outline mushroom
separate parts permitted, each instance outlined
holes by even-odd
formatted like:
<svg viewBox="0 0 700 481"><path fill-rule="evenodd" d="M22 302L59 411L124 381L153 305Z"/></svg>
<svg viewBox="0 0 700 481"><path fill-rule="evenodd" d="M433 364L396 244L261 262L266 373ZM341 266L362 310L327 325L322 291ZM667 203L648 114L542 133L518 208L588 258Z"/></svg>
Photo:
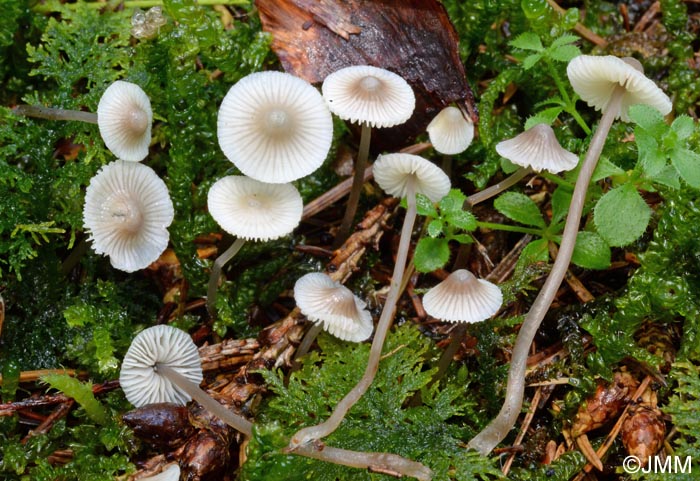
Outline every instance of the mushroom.
<svg viewBox="0 0 700 481"><path fill-rule="evenodd" d="M369 338L373 330L372 316L366 308L366 303L353 294L347 287L331 279L326 273L309 273L298 279L294 287L294 297L299 308L304 315L316 325L309 330L300 344L296 354L297 358L303 356L308 350L321 328L342 340L353 342L360 342Z"/></svg>
<svg viewBox="0 0 700 481"><path fill-rule="evenodd" d="M208 209L215 221L227 232L237 237L233 244L215 260L209 280L207 298L207 308L212 317L217 313L215 308L218 282L224 265L239 251L247 240L257 240L264 241L276 239L290 233L300 222L303 209L303 204L300 194L292 184L273 184L261 182L245 176L227 176L217 181L208 191Z"/></svg>
<svg viewBox="0 0 700 481"><path fill-rule="evenodd" d="M402 229L389 291L375 332L365 373L358 383L337 405L330 417L324 422L317 425L304 428L292 436L289 446L292 450L309 442L327 436L337 428L347 412L363 395L372 383L377 371L383 345L393 319L400 292L410 244L410 240L416 216L416 193L421 193L435 203L449 193L450 181L446 174L438 167L424 158L409 154L389 154L380 156L373 166L375 179L382 189L392 196L406 198L407 207Z"/></svg>
<svg viewBox="0 0 700 481"><path fill-rule="evenodd" d="M166 468L159 473L150 477L140 478L140 481L179 481L181 472L178 462L168 464Z"/></svg>
<svg viewBox="0 0 700 481"><path fill-rule="evenodd" d="M472 142L474 135L474 125L470 118L462 113L457 107L451 106L447 106L436 115L426 128L430 141L434 149L443 155L442 168L450 176L451 166L451 156L458 154L466 150Z"/></svg>
<svg viewBox="0 0 700 481"><path fill-rule="evenodd" d="M574 248L588 186L596 166L612 123L618 117L624 121L628 120L627 110L631 105L642 103L652 106L666 116L672 109L672 102L651 80L644 76L641 64L633 58L622 59L612 56L582 56L572 59L567 68L568 77L577 94L590 105L604 112L590 143L575 185L558 253L549 275L521 326L512 354L505 401L497 417L483 430L469 442L469 446L485 455L504 439L515 423L520 412L524 395L526 362L530 347L541 322L549 308L568 268Z"/></svg>
<svg viewBox="0 0 700 481"><path fill-rule="evenodd" d="M104 166L91 180L87 188L83 212L83 222L90 235L95 253L108 255L113 267L128 272L133 272L146 267L156 260L168 245L169 235L167 228L173 220L174 210L165 184L150 167L139 163L117 160Z"/></svg>
<svg viewBox="0 0 700 481"><path fill-rule="evenodd" d="M183 405L193 398L217 417L242 433L250 436L252 423L241 416L227 409L201 389L199 385L203 379L201 364L197 347L186 332L167 325L157 325L144 330L135 337L125 355L122 364L119 381L127 400L137 407L152 403L169 402Z"/></svg>
<svg viewBox="0 0 700 481"><path fill-rule="evenodd" d="M266 71L250 74L231 87L222 102L218 113L217 130L219 144L224 154L242 173L261 182L274 183L287 183L312 173L324 162L331 145L333 130L332 117L320 93L310 84L302 79L286 73L274 71Z"/></svg>
<svg viewBox="0 0 700 481"><path fill-rule="evenodd" d="M344 67L327 76L322 85L322 93L331 111L342 119L361 124L361 132L358 156L355 163L353 182L344 217L339 228L334 244L337 248L349 235L358 204L369 152L369 147L372 127L390 127L404 123L410 118L415 107L415 96L409 84L400 76L387 70L367 65Z"/></svg>
<svg viewBox="0 0 700 481"><path fill-rule="evenodd" d="M13 109L16 114L52 120L74 120L97 124L101 135L108 149L118 158L129 161L142 161L148 154L148 150L151 138L151 126L153 117L149 98L143 90L137 85L129 82L119 80L112 83L105 91L98 104L97 113L59 109L27 105L19 105Z"/></svg>
<svg viewBox="0 0 700 481"><path fill-rule="evenodd" d="M503 299L501 291L496 285L486 280L476 278L470 271L463 269L459 269L450 274L447 278L424 294L423 301L423 306L427 314L443 321L472 323L482 321L492 316L500 309Z"/></svg>

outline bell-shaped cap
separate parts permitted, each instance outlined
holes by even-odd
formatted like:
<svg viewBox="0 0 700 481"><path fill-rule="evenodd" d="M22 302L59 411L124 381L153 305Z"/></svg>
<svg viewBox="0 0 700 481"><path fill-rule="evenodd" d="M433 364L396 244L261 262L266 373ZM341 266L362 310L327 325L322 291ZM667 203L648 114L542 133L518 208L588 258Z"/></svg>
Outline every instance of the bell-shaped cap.
<svg viewBox="0 0 700 481"><path fill-rule="evenodd" d="M159 473L153 476L138 479L140 481L179 481L181 471L178 463L177 462L169 464L164 470Z"/></svg>
<svg viewBox="0 0 700 481"><path fill-rule="evenodd" d="M275 239L291 233L301 220L303 209L303 204L300 194L292 184L273 184L261 182L244 176L227 176L217 181L210 189L208 195L208 209L215 221L228 233L247 240L258 240L265 241Z"/></svg>
<svg viewBox="0 0 700 481"><path fill-rule="evenodd" d="M167 402L184 405L192 398L165 377L158 373L157 364L167 365L198 386L203 378L200 358L197 347L187 333L179 329L166 325L158 325L144 330L135 337L126 353L122 364L119 381L127 399L136 407L154 403Z"/></svg>
<svg viewBox="0 0 700 481"><path fill-rule="evenodd" d="M322 324L324 329L333 335L345 341L360 342L369 338L373 330L372 316L366 308L366 303L353 294L349 289L322 273L309 273L297 280L294 289L294 296L298 306L303 314L311 321Z"/></svg>
<svg viewBox="0 0 700 481"><path fill-rule="evenodd" d="M503 300L501 290L494 284L482 279L478 279L470 272L463 268L452 273L443 281L424 294L423 301L423 306L426 312L434 318L449 322L480 322L493 316L500 308Z"/></svg>
<svg viewBox="0 0 700 481"><path fill-rule="evenodd" d="M92 178L86 190L83 214L83 223L89 233L95 252L109 256L112 266L123 271L131 272L145 268L157 259L167 247L169 239L168 227L174 218L174 209L165 184L150 167L139 163L118 160L106 165Z"/></svg>
<svg viewBox="0 0 700 481"><path fill-rule="evenodd" d="M343 68L327 76L322 85L322 93L331 111L342 119L355 123L366 123L372 127L389 127L405 123L412 116L415 106L415 95L409 84L400 76L390 71L381 68L364 65Z"/></svg>
<svg viewBox="0 0 700 481"><path fill-rule="evenodd" d="M407 182L413 182L414 191L428 197L432 202L436 202L443 198L449 191L451 186L449 178L441 169L431 162L417 155L398 153L379 156L373 167L374 176L375 180L383 190L393 197L404 198L407 194Z"/></svg>
<svg viewBox="0 0 700 481"><path fill-rule="evenodd" d="M428 125L426 129L428 133L430 141L436 151L445 155L456 155L466 150L472 142L474 134L474 125L470 120L465 117L459 109L453 106L448 106L439 112Z"/></svg>
<svg viewBox="0 0 700 481"><path fill-rule="evenodd" d="M118 158L129 161L141 161L147 156L151 137L151 128L153 117L150 101L147 95L138 85L124 81L115 81L106 90L99 101L97 109L97 120L100 133L108 149Z"/></svg>
<svg viewBox="0 0 700 481"><path fill-rule="evenodd" d="M636 59L630 58L623 59L613 56L599 56L581 55L571 60L567 67L567 74L574 91L590 106L605 112L613 94L617 86L623 86L625 90L619 113L615 116L628 123L628 109L631 105L644 104L655 108L664 115L670 113L672 104L668 96L651 80L644 75L642 66Z"/></svg>
<svg viewBox="0 0 700 481"><path fill-rule="evenodd" d="M546 124L537 124L513 138L500 142L496 146L497 153L517 165L531 169L537 172L544 170L554 173L571 170L576 167L579 159L575 154L561 147L551 127Z"/></svg>
<svg viewBox="0 0 700 481"><path fill-rule="evenodd" d="M330 149L333 131L332 118L323 98L316 88L304 80L287 73L271 71L250 74L231 87L223 100L218 113L217 128L219 144L224 154L243 174L260 181L270 183L287 183L310 174L322 165Z"/></svg>

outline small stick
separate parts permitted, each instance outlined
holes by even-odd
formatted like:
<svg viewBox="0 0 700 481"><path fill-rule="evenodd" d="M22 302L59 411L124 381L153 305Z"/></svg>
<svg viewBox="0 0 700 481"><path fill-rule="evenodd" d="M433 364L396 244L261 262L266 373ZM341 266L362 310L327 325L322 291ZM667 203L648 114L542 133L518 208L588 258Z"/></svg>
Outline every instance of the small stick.
<svg viewBox="0 0 700 481"><path fill-rule="evenodd" d="M31 431L21 440L21 444L25 444L30 438L40 434L44 434L48 433L57 420L67 415L70 411L75 403L74 399L68 399L68 401L59 405L41 424Z"/></svg>
<svg viewBox="0 0 700 481"><path fill-rule="evenodd" d="M536 412L542 396L542 389L538 388L533 396L531 403L522 425L519 433L515 440L514 444L519 445L521 444L532 421ZM507 476L516 455L516 452L512 452L506 461L502 469L504 476Z"/></svg>

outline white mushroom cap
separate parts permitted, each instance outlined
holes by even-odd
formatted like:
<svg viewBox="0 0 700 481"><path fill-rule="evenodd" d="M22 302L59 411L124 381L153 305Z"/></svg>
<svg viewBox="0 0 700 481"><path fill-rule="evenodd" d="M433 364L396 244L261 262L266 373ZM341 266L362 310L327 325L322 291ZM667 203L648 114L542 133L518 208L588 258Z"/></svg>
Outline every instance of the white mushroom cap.
<svg viewBox="0 0 700 481"><path fill-rule="evenodd" d="M353 294L349 289L322 273L308 273L296 281L294 289L294 297L302 313L310 320L317 323L321 323L326 331L342 340L354 342L360 342L368 339L374 328L371 315L366 308L366 303Z"/></svg>
<svg viewBox="0 0 700 481"><path fill-rule="evenodd" d="M243 176L227 176L217 181L210 189L208 195L208 206L210 214L223 229L234 236L249 240L272 240L291 233L300 222L303 210L303 204L300 194L292 184L273 184L265 183Z"/></svg>
<svg viewBox="0 0 700 481"><path fill-rule="evenodd" d="M119 381L127 399L136 407L162 402L169 402L184 405L192 398L166 378L158 373L156 364L168 365L196 385L200 384L203 378L200 358L197 347L187 333L179 329L166 325L158 325L144 330L135 337L126 353L122 364Z"/></svg>
<svg viewBox="0 0 700 481"><path fill-rule="evenodd" d="M142 478L138 481L179 481L181 471L178 463L170 463L167 468L163 470L159 473L153 476Z"/></svg>
<svg viewBox="0 0 700 481"><path fill-rule="evenodd" d="M537 124L513 138L500 142L495 146L498 154L516 164L523 167L528 167L537 172L544 170L554 173L571 170L578 164L578 156L564 149L559 143L551 127L546 124Z"/></svg>
<svg viewBox="0 0 700 481"><path fill-rule="evenodd" d="M664 115L668 114L672 108L672 103L666 94L651 80L645 76L639 62L631 58L621 59L614 56L597 56L581 55L571 60L567 67L567 74L574 90L588 105L602 111L606 110L613 92L617 86L623 86L626 91L624 95L618 116L625 122L629 121L628 109L631 105L644 104L654 107Z"/></svg>
<svg viewBox="0 0 700 481"><path fill-rule="evenodd" d="M458 108L452 106L448 106L439 112L435 118L429 123L426 129L428 133L430 140L435 150L442 154L449 155L455 155L460 153L467 149L472 142L474 134L474 125L470 120L466 118Z"/></svg>
<svg viewBox="0 0 700 481"><path fill-rule="evenodd" d="M113 267L128 272L132 272L146 267L157 259L168 245L169 235L167 228L174 218L174 209L165 184L150 167L139 163L117 160L106 165L92 178L87 188L83 213L83 222L90 235L95 253L108 255Z"/></svg>
<svg viewBox="0 0 700 481"><path fill-rule="evenodd" d="M460 269L450 274L447 278L427 292L423 298L423 306L426 312L434 318L449 322L479 322L493 316L500 308L503 300L501 290L494 284L482 279L478 279L470 272L464 269Z"/></svg>
<svg viewBox="0 0 700 481"><path fill-rule="evenodd" d="M151 138L151 126L153 118L150 101L147 95L138 85L124 81L115 81L106 90L98 103L97 114L98 128L107 148L122 160L135 161L142 161L148 154L148 150Z"/></svg>
<svg viewBox="0 0 700 481"><path fill-rule="evenodd" d="M308 175L320 167L326 158L331 145L333 130L332 117L319 91L304 80L286 73L274 71L266 71L248 75L232 86L222 101L218 115L217 128L219 144L224 154L244 174L262 182L275 183L286 183Z"/></svg>
<svg viewBox="0 0 700 481"><path fill-rule="evenodd" d="M322 91L330 110L342 119L357 123L366 123L372 127L389 127L401 124L407 121L413 113L415 106L415 95L409 84L400 76L387 70L371 66L362 65L343 68L327 76L322 85Z"/></svg>
<svg viewBox="0 0 700 481"><path fill-rule="evenodd" d="M449 191L451 186L449 178L441 169L431 162L417 155L398 153L379 156L373 167L374 177L376 181L383 190L394 197L402 198L407 195L407 184L410 180L414 180L414 188L416 193L420 193L428 197L432 202L436 202L443 198Z"/></svg>

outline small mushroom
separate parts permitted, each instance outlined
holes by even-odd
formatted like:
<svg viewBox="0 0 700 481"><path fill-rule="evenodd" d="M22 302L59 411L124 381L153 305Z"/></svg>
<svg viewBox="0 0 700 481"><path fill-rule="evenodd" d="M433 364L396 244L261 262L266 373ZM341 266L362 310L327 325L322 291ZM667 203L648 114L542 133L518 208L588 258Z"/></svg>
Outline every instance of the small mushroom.
<svg viewBox="0 0 700 481"><path fill-rule="evenodd" d="M108 255L113 267L128 272L132 272L145 268L157 259L168 245L169 235L167 228L173 220L174 210L165 184L150 167L139 163L117 160L106 165L92 178L86 190L85 202L83 212L83 222L90 235L95 253Z"/></svg>
<svg viewBox="0 0 700 481"><path fill-rule="evenodd" d="M158 325L144 330L135 337L125 355L122 365L119 381L126 398L134 405L138 407L153 403L169 402L183 405L193 398L209 411L234 428L247 435L251 434L251 422L227 409L198 387L203 378L200 357L196 346L186 332L167 325Z"/></svg>
<svg viewBox="0 0 700 481"><path fill-rule="evenodd" d="M372 127L389 127L406 122L411 116L415 107L415 96L409 84L400 76L387 70L367 65L359 65L343 68L327 76L322 85L323 95L331 111L342 119L361 124L361 134L358 155L355 164L353 183L345 214L338 231L334 245L338 247L349 235L356 211L364 178L364 173L369 153L369 147Z"/></svg>
<svg viewBox="0 0 700 481"><path fill-rule="evenodd" d="M243 176L227 176L217 181L210 189L208 195L208 209L215 221L227 232L237 237L236 241L222 254L216 260L212 269L208 286L207 307L210 315L215 316L216 312L215 307L218 283L223 266L239 251L247 240L255 240L264 241L276 239L292 232L302 218L303 204L300 194L292 184L271 184L262 182Z"/></svg>
<svg viewBox="0 0 700 481"><path fill-rule="evenodd" d="M223 100L218 113L217 132L220 147L227 158L246 175L261 182L274 183L287 183L312 173L324 162L331 145L333 130L332 117L320 93L309 83L290 74L274 71L252 73L231 87Z"/></svg>
<svg viewBox="0 0 700 481"><path fill-rule="evenodd" d="M487 280L476 278L470 271L463 269L459 269L450 274L447 278L424 294L423 301L423 306L426 312L434 318L449 322L462 322L471 323L483 321L494 315L502 305L503 298L500 288Z"/></svg>
<svg viewBox="0 0 700 481"><path fill-rule="evenodd" d="M572 170L578 163L578 156L563 148L559 143L552 128L546 124L537 124L513 138L499 142L495 147L498 154L523 168L538 172L545 170L555 174L564 171Z"/></svg>
<svg viewBox="0 0 700 481"><path fill-rule="evenodd" d="M428 133L430 141L437 152L446 155L456 155L466 150L472 142L474 135L474 125L457 107L449 106L439 112L428 125L426 129Z"/></svg>

